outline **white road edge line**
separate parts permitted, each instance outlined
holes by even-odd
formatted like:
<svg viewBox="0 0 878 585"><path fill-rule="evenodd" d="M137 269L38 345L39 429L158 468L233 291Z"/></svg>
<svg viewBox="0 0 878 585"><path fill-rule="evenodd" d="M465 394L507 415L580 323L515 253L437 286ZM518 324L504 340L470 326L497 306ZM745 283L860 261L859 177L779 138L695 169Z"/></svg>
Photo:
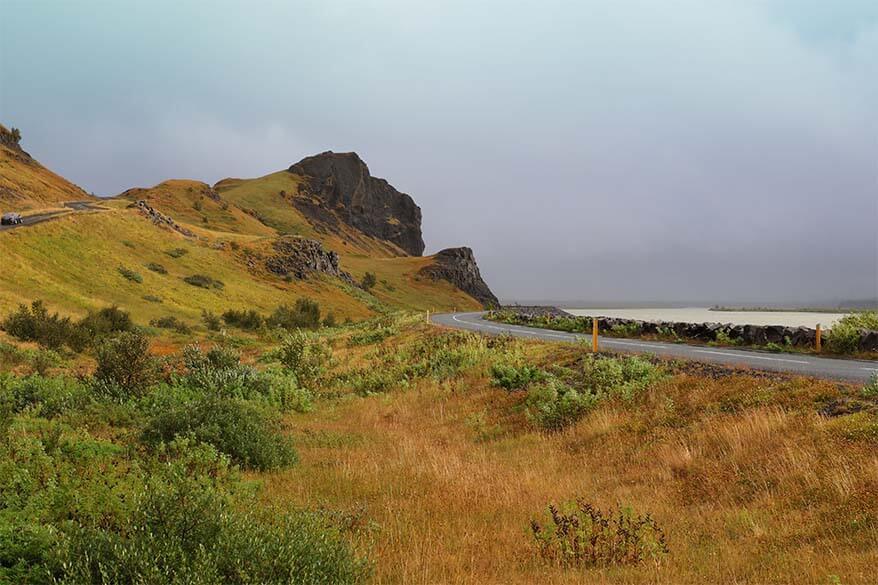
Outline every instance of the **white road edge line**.
<svg viewBox="0 0 878 585"><path fill-rule="evenodd" d="M729 356L741 359L759 359L769 361L804 364L809 364L809 361L799 360L795 360L753 355L742 356L742 355L734 353L724 352L709 350L693 350L694 353L712 354L719 355Z"/></svg>

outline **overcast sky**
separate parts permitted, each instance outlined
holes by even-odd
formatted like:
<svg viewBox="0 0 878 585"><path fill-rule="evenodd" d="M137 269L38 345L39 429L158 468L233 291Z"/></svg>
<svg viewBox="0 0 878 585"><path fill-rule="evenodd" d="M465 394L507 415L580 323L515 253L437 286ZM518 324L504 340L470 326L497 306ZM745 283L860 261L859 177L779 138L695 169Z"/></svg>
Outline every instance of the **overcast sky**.
<svg viewBox="0 0 878 585"><path fill-rule="evenodd" d="M45 164L90 191L105 195L171 178L194 178L212 183L226 176L252 177L282 169L312 152L357 150L373 171L413 197L422 208L428 252L455 245L472 245L486 279L501 298L606 301L802 302L878 297L878 3L874 0L585 0L301 1L295 2L0 0L0 122L22 128L24 147Z"/></svg>

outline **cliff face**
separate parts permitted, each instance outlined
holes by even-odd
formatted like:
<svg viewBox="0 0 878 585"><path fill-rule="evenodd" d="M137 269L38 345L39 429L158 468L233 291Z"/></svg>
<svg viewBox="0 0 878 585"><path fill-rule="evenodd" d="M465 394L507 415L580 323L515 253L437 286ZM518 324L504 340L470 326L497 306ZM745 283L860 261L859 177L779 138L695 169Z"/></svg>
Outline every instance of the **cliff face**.
<svg viewBox="0 0 878 585"><path fill-rule="evenodd" d="M434 256L434 264L423 268L420 273L436 280L442 279L447 281L476 299L486 308L499 307L499 301L482 278L471 248L465 247L444 249Z"/></svg>
<svg viewBox="0 0 878 585"><path fill-rule="evenodd" d="M421 231L421 211L409 195L399 192L384 179L372 177L367 166L356 153L336 153L329 151L318 155L308 157L289 167L288 172L304 177L305 181L301 184L299 196L294 199L294 205L309 218L318 221L326 221L328 213L368 235L394 243L407 253L414 256L421 256L425 247Z"/></svg>

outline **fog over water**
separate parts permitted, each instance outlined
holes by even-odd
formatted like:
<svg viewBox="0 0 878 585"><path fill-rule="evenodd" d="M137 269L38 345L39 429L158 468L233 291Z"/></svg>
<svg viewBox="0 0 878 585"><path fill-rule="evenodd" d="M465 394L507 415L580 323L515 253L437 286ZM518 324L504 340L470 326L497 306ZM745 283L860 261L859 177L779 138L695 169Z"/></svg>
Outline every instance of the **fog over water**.
<svg viewBox="0 0 878 585"><path fill-rule="evenodd" d="M788 304L802 306L878 298L878 3L873 0L678 0L434 1L373 0L111 2L102 0L6 0L0 4L0 122L23 129L23 146L49 167L103 196L170 178L217 179L263 175L322 150L358 151L374 171L421 204L428 252L459 245L472 246L487 281L501 298L574 300L594 303Z"/></svg>

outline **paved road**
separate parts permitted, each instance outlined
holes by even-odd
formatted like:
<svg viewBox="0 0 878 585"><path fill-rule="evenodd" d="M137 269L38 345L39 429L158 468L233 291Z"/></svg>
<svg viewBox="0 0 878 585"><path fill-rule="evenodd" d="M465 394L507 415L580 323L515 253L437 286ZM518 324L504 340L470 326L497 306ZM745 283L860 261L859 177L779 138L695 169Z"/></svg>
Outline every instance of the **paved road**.
<svg viewBox="0 0 878 585"><path fill-rule="evenodd" d="M651 353L661 356L686 359L732 366L738 366L819 377L862 382L868 381L872 375L878 374L878 362L825 358L793 353L774 353L757 351L627 339L610 338L599 336L599 346L607 350L634 353ZM585 339L590 341L591 335L567 333L551 330L511 325L484 320L482 312L439 314L432 316L433 322L444 326L496 335L504 334L548 341L565 342L575 342Z"/></svg>
<svg viewBox="0 0 878 585"><path fill-rule="evenodd" d="M102 207L91 201L71 201L63 204L64 209L24 216L21 224L0 226L0 231L6 231L36 224L69 214L70 212L99 211L106 210L106 208Z"/></svg>

